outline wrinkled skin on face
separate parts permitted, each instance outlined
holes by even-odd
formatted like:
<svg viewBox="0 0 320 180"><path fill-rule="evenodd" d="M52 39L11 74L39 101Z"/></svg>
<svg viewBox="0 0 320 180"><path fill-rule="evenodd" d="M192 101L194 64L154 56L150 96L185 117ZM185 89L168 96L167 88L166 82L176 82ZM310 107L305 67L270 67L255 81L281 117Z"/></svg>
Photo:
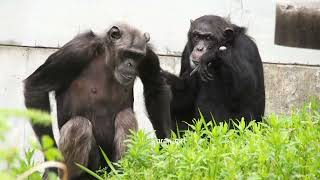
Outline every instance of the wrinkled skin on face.
<svg viewBox="0 0 320 180"><path fill-rule="evenodd" d="M106 36L106 40L111 46L115 58L110 60L112 62L105 62L114 67L114 77L121 85L126 86L132 86L135 79L138 74L138 69L137 71L138 66L142 60L146 55L147 50L147 46L150 39L149 33L142 33L136 29L129 26L125 24L121 24L119 25L115 25L111 27Z"/></svg>
<svg viewBox="0 0 320 180"><path fill-rule="evenodd" d="M230 24L220 17L215 16L211 18L208 18L205 16L199 18L194 21L191 20L191 25L188 34L188 39L191 44L191 53L189 58L191 67L194 71L198 71L202 80L206 81L212 79L212 75L208 71L208 67L212 61L214 61L220 51L226 51L226 44L231 40L233 36L233 32L232 25Z"/></svg>

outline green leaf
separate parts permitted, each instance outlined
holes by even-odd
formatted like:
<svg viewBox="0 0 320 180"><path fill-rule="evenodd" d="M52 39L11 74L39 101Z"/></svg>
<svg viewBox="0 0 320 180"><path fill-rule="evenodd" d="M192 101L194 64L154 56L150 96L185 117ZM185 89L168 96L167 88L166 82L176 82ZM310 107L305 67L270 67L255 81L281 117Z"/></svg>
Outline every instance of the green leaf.
<svg viewBox="0 0 320 180"><path fill-rule="evenodd" d="M75 163L78 167L87 173L99 180L104 180L104 179L94 172L87 168L77 163Z"/></svg>
<svg viewBox="0 0 320 180"><path fill-rule="evenodd" d="M59 180L59 178L57 174L53 172L48 172L48 176L47 179L50 180ZM42 179L42 178L41 177L41 179Z"/></svg>
<svg viewBox="0 0 320 180"><path fill-rule="evenodd" d="M53 139L49 136L47 135L45 135L41 137L41 140L42 144L41 142L43 149L48 149L52 147L53 147L54 143Z"/></svg>
<svg viewBox="0 0 320 180"><path fill-rule="evenodd" d="M63 156L60 151L56 148L49 148L51 149L46 149L48 150L44 151L44 154L47 160L63 160Z"/></svg>
<svg viewBox="0 0 320 180"><path fill-rule="evenodd" d="M36 172L32 174L28 177L28 179L33 180L42 180L42 177L40 173L38 172Z"/></svg>

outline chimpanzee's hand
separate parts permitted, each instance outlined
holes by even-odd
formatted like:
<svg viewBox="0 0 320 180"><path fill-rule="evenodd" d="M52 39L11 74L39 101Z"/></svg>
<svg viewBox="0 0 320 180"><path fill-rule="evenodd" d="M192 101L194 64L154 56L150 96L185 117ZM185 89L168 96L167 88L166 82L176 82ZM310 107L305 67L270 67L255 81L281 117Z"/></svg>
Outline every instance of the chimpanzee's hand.
<svg viewBox="0 0 320 180"><path fill-rule="evenodd" d="M209 72L208 68L210 64L211 63L213 62L216 56L215 53L211 52L206 52L208 53L203 54L200 60L199 66L199 70L198 70L200 77L202 81L207 82L211 80L213 80L213 75Z"/></svg>
<svg viewBox="0 0 320 180"><path fill-rule="evenodd" d="M210 52L205 53L201 58L199 66L199 70L198 70L200 77L202 81L207 82L210 80L213 80L213 75L209 72L208 67L209 67L213 64L215 60L221 59L225 53L227 49L227 47L225 46L220 46L218 50L216 51L213 50Z"/></svg>

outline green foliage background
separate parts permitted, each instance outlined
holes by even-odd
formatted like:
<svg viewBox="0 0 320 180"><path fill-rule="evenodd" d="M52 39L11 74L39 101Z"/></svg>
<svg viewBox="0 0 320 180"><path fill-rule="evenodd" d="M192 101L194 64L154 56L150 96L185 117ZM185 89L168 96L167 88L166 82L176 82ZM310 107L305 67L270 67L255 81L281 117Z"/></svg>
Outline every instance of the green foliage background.
<svg viewBox="0 0 320 180"><path fill-rule="evenodd" d="M0 179L7 180L14 180L19 175L35 166L34 155L36 150L41 150L44 154L47 160L60 160L63 158L60 152L54 145L54 140L47 136L43 136L41 139L41 145L37 144L31 144L31 148L24 150L18 149L14 147L2 147L0 150L0 162L4 167L0 169ZM9 122L10 118L14 117L18 117L30 120L32 123L39 124L45 126L51 125L51 116L47 113L36 110L18 110L4 109L0 109L0 142L4 142L5 133L10 129ZM42 172L35 172L28 178L31 180L42 180ZM51 179L57 179L57 175L50 175Z"/></svg>
<svg viewBox="0 0 320 180"><path fill-rule="evenodd" d="M195 125L191 125L192 131L187 131L180 140L174 135L172 139L165 142L159 142L140 131L132 135L128 143L129 147L125 157L118 163L113 164L115 170L108 173L101 169L96 175L100 175L100 179L165 179L320 179L320 110L319 101L313 100L299 110L294 111L290 116L269 115L262 123L251 122L247 127L242 119L235 129L229 130L227 124L220 124L217 126L213 126L212 121L206 124L203 118L197 121Z"/></svg>

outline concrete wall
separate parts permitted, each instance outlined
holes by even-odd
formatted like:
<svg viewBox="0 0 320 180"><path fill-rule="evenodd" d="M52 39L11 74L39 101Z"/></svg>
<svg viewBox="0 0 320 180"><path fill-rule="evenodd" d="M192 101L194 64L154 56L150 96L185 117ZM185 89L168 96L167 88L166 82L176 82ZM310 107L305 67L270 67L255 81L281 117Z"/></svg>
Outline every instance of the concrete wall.
<svg viewBox="0 0 320 180"><path fill-rule="evenodd" d="M264 69L267 101L266 104L266 110L267 114L272 112L277 113L288 113L292 107L298 106L305 101L311 96L316 96L320 98L320 66L280 64L268 63L264 63ZM0 46L1 73L0 84L0 107L19 108L24 108L22 92L22 80L34 71L38 66L42 64L49 55L53 53L57 49L8 46ZM161 65L162 68L176 74L178 74L180 70L180 56L174 56L160 55ZM142 89L138 88L136 94L142 93Z"/></svg>
<svg viewBox="0 0 320 180"><path fill-rule="evenodd" d="M285 64L276 64L264 63L264 72L266 91L266 114L274 113L285 114L290 113L291 109L296 107L300 107L303 103L307 101L313 96L320 98L320 66L295 65Z"/></svg>

